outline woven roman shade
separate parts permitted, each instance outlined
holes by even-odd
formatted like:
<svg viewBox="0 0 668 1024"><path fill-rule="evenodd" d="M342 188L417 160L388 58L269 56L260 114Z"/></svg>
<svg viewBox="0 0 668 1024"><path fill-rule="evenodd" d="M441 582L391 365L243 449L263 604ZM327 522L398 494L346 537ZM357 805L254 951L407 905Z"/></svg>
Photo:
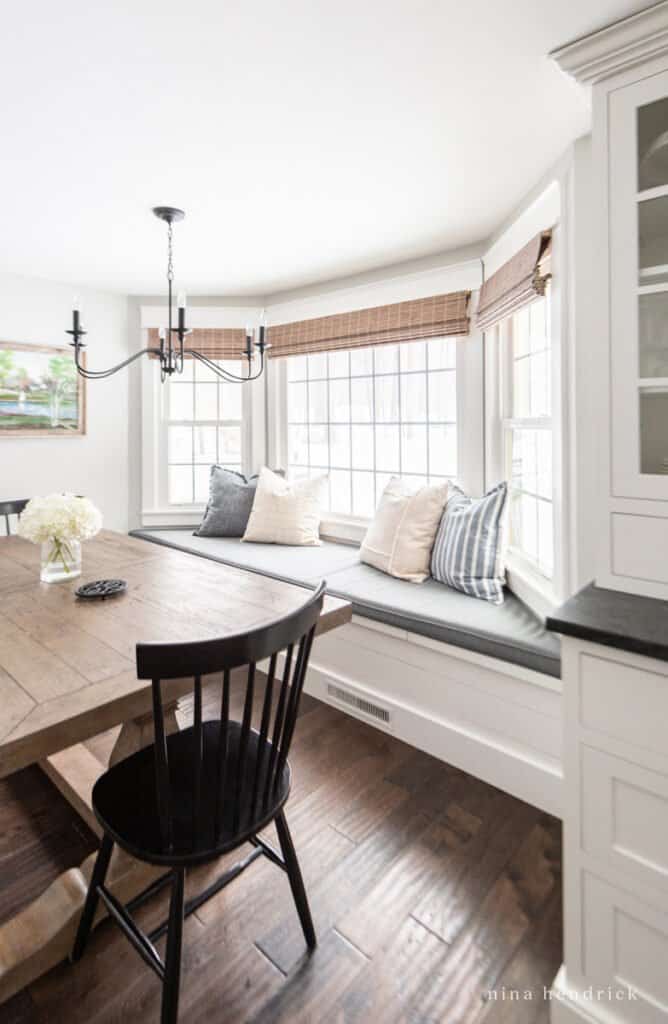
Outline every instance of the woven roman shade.
<svg viewBox="0 0 668 1024"><path fill-rule="evenodd" d="M346 349L456 335L467 335L469 331L468 307L470 298L469 290L451 293L306 320L272 326L268 330L268 341L272 344L267 355L277 357Z"/></svg>
<svg viewBox="0 0 668 1024"><path fill-rule="evenodd" d="M189 357L188 349L194 349L213 360L240 360L246 343L246 332L244 328L195 328L186 336L184 351L185 358ZM158 328L149 328L149 347L159 347L160 343ZM178 340L175 336L173 343L174 347L178 347Z"/></svg>
<svg viewBox="0 0 668 1024"><path fill-rule="evenodd" d="M538 296L544 295L547 283L551 276L551 229L537 235L483 284L481 289L476 322L477 327L485 331L532 301Z"/></svg>

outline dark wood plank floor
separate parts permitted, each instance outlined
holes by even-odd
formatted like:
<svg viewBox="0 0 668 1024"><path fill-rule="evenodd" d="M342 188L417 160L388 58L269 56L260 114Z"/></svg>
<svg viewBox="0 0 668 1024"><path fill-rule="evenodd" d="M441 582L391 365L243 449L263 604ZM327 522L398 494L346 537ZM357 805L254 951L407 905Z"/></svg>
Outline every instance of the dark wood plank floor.
<svg viewBox="0 0 668 1024"><path fill-rule="evenodd" d="M180 1018L189 1024L235 1024L239 1021L384 1024L547 1024L549 1014L542 987L550 985L561 961L561 835L557 820L326 705L305 696L292 754L294 785L287 812L302 865L319 938L318 950L308 959L285 876L263 859L186 921ZM158 1021L160 985L111 922L98 927L80 964L62 964L0 1008L0 1024L102 1024ZM9 917L60 872L78 862L95 846L92 835L36 767L0 783L0 918ZM193 893L222 870L219 864L195 872L188 883ZM160 898L142 911L141 924L159 923L166 911ZM111 733L90 743L99 756L109 750L115 737Z"/></svg>

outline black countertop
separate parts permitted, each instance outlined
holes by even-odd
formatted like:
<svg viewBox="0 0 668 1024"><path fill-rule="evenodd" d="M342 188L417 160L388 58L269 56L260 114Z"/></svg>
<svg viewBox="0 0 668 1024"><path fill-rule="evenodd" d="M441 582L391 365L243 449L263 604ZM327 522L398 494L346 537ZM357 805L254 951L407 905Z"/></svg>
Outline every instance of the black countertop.
<svg viewBox="0 0 668 1024"><path fill-rule="evenodd" d="M655 658L668 661L668 601L602 588L589 584L560 606L546 621L547 628L562 634L590 641Z"/></svg>

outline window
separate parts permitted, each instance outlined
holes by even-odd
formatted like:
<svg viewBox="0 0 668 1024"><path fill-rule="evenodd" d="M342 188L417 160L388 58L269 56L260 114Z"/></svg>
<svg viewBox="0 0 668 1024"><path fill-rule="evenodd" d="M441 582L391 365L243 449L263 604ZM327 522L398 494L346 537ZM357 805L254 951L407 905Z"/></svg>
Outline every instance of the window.
<svg viewBox="0 0 668 1024"><path fill-rule="evenodd" d="M553 464L552 455L553 439L551 405L551 361L550 300L548 293L513 315L502 328L504 350L503 367L503 439L506 477L510 484L510 546L545 577L551 580L554 570Z"/></svg>
<svg viewBox="0 0 668 1024"><path fill-rule="evenodd" d="M293 476L329 474L329 509L332 514L365 518L372 516L384 487L394 473L417 485L453 478L457 475L456 376L456 339L450 338L297 356L287 357L288 472Z"/></svg>
<svg viewBox="0 0 668 1024"><path fill-rule="evenodd" d="M202 364L193 359L186 359L182 375L174 375L164 387L165 395L164 409L167 452L167 499L169 504L186 505L206 502L208 495L210 468L215 462L240 472L242 465L242 385L224 382ZM219 364L235 373L240 373L240 365L232 362Z"/></svg>

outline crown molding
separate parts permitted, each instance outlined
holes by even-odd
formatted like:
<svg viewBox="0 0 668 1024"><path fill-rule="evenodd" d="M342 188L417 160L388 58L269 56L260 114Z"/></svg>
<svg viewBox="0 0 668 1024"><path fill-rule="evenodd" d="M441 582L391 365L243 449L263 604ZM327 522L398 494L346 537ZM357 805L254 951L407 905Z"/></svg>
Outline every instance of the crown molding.
<svg viewBox="0 0 668 1024"><path fill-rule="evenodd" d="M613 24L601 30L574 41L551 52L550 56L563 71L573 76L578 82L590 85L651 59L668 54L668 0L664 0L647 9Z"/></svg>

